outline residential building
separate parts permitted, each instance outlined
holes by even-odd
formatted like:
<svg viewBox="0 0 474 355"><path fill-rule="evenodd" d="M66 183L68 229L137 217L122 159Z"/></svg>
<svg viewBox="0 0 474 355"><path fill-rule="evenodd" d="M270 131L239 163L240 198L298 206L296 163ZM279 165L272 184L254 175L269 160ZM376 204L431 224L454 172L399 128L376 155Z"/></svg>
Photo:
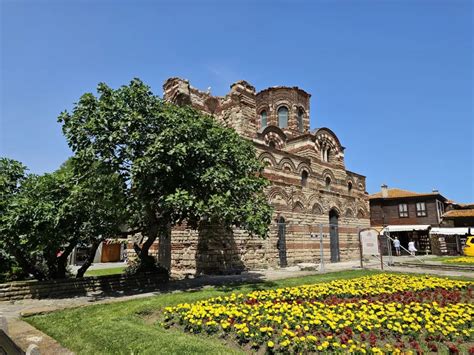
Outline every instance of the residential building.
<svg viewBox="0 0 474 355"><path fill-rule="evenodd" d="M389 189L386 185L382 185L380 192L369 196L371 226L377 229L384 235L388 233L391 238L397 237L405 249L410 241L414 241L418 252L422 254L429 253L440 255L454 255L461 254L468 234L474 233L474 204L458 204L446 198L436 190L428 193L419 193L395 188ZM384 249L386 252L388 243L384 243Z"/></svg>
<svg viewBox="0 0 474 355"><path fill-rule="evenodd" d="M429 232L432 227L438 227L441 225L442 217L447 206L447 199L436 190L428 193L420 193L394 188L389 189L387 185L382 185L380 192L373 194L369 196L370 206L370 216L371 226L390 233L391 238L398 237L401 243L402 247L407 248L410 240L414 241L415 245L419 252L431 253L432 249Z"/></svg>

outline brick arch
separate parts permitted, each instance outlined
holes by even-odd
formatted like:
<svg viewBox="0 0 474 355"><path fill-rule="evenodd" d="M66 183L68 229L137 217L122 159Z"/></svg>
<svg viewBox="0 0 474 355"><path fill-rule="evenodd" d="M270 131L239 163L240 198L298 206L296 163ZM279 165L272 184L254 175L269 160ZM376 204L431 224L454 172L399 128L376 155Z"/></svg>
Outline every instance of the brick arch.
<svg viewBox="0 0 474 355"><path fill-rule="evenodd" d="M259 105L256 111L257 115L256 116L255 122L257 123L257 127L262 130L269 126L270 124L270 108L268 104L266 103L262 103L264 104ZM261 114L264 110L267 114L267 122L266 126L263 127L261 121Z"/></svg>
<svg viewBox="0 0 474 355"><path fill-rule="evenodd" d="M292 209L292 211L295 212L305 212L305 208L303 204L299 201L297 201L293 204Z"/></svg>
<svg viewBox="0 0 474 355"><path fill-rule="evenodd" d="M312 170L309 164L305 163L306 162L302 162L300 163L299 163L296 170L298 173L302 173L303 170L306 170L310 176L312 174Z"/></svg>
<svg viewBox="0 0 474 355"><path fill-rule="evenodd" d="M333 203L334 204L331 204L328 210L328 212L329 214L331 210L334 210L340 218L342 215L340 208L337 205Z"/></svg>
<svg viewBox="0 0 474 355"><path fill-rule="evenodd" d="M262 138L268 146L271 141L275 142L276 149L277 148L282 149L285 145L287 140L287 136L283 131L282 129L277 126L273 125L269 125L264 128L260 128L258 132L258 136Z"/></svg>
<svg viewBox="0 0 474 355"><path fill-rule="evenodd" d="M346 181L346 187L349 191L349 184L351 184L351 188L353 189L356 188L356 184L353 178L351 177L347 177L345 183Z"/></svg>
<svg viewBox="0 0 474 355"><path fill-rule="evenodd" d="M295 107L297 113L301 110L303 113L303 117L307 117L307 113L305 108L301 105L300 104L296 104Z"/></svg>
<svg viewBox="0 0 474 355"><path fill-rule="evenodd" d="M263 111L267 111L267 115L271 114L270 113L270 107L268 103L267 102L263 102L258 106L256 111L258 116L260 116L260 113Z"/></svg>
<svg viewBox="0 0 474 355"><path fill-rule="evenodd" d="M262 162L268 161L270 162L270 166L275 167L277 166L277 162L275 157L271 153L267 152L263 152L258 156L258 160Z"/></svg>
<svg viewBox="0 0 474 355"><path fill-rule="evenodd" d="M277 198L280 198L282 202L280 203L285 205L286 206L288 205L289 197L285 190L283 188L279 187L271 187L267 194L267 197L270 202L274 202Z"/></svg>
<svg viewBox="0 0 474 355"><path fill-rule="evenodd" d="M338 152L342 152L344 149L340 142L338 138L333 131L326 127L322 127L313 131L314 139L315 143L325 141L331 144L331 147L335 149Z"/></svg>
<svg viewBox="0 0 474 355"><path fill-rule="evenodd" d="M334 173L329 169L325 169L324 171L323 169L322 175L323 181L325 181L327 176L329 176L331 179L331 183L336 183L336 179Z"/></svg>
<svg viewBox="0 0 474 355"><path fill-rule="evenodd" d="M314 136L314 146L316 151L320 153L325 150L328 150L329 156L327 162L332 163L339 161L343 161L344 157L343 150L344 152L344 147L340 144L339 140L335 134L331 130L327 128L320 128L313 132Z"/></svg>
<svg viewBox="0 0 474 355"><path fill-rule="evenodd" d="M312 210L311 210L313 214L320 215L324 214L324 210L321 204L317 202L312 205Z"/></svg>
<svg viewBox="0 0 474 355"><path fill-rule="evenodd" d="M354 213L351 208L348 208L345 210L344 217L348 218L352 218L354 217Z"/></svg>
<svg viewBox="0 0 474 355"><path fill-rule="evenodd" d="M280 98L274 101L274 106L275 110L274 111L277 116L279 108L284 106L285 107L288 109L290 115L292 111L293 113L293 105L290 99L288 98Z"/></svg>
<svg viewBox="0 0 474 355"><path fill-rule="evenodd" d="M320 203L321 201L321 196L317 193L313 193L307 198L308 204L309 205L311 206L312 205L315 203Z"/></svg>
<svg viewBox="0 0 474 355"><path fill-rule="evenodd" d="M273 132L270 132L264 136L265 145L270 146L270 145L272 141L275 145L275 149L276 148L280 150L284 148L285 144L285 143L278 134L277 134Z"/></svg>
<svg viewBox="0 0 474 355"><path fill-rule="evenodd" d="M285 166L290 166L290 170L293 172L295 172L297 169L294 163L291 159L285 157L283 158L282 158L278 164L278 166L282 171L284 167Z"/></svg>
<svg viewBox="0 0 474 355"><path fill-rule="evenodd" d="M368 212L365 207L359 206L358 209L357 214L357 218L369 218L369 216Z"/></svg>
<svg viewBox="0 0 474 355"><path fill-rule="evenodd" d="M303 205L304 208L306 208L307 204L307 200L304 194L303 194L299 192L295 192L291 197L291 198L294 203L299 202Z"/></svg>

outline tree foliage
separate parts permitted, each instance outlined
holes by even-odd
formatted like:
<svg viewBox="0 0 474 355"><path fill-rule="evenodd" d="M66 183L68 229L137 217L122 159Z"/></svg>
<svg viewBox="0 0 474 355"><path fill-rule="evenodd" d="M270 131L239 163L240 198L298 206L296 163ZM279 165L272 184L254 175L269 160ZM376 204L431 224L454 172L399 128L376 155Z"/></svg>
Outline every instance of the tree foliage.
<svg viewBox="0 0 474 355"><path fill-rule="evenodd" d="M263 188L267 183L260 173L263 167L256 158L252 143L240 137L234 130L223 127L212 118L189 107L178 107L153 95L148 87L136 78L128 85L115 90L104 84L99 84L97 97L90 93L84 94L71 112L63 112L59 119L63 126L63 131L69 144L84 168L96 161L107 166L119 176L127 190L128 206L131 216L130 227L141 231L147 239L142 247L135 245L139 257L143 260L148 257L148 249L158 236L165 237L173 225L185 222L192 227L197 227L201 221L221 223L229 227L236 225L243 227L256 236L263 237L267 235L272 211L263 193Z"/></svg>
<svg viewBox="0 0 474 355"><path fill-rule="evenodd" d="M1 248L13 256L23 270L38 279L49 279L62 278L66 276L67 259L74 248L80 244L90 245L107 237L116 236L119 231L119 225L126 218L123 211L124 200L118 177L108 173L103 167L97 164L92 164L87 172L79 175L75 167L75 161L71 159L55 172L42 175L26 174L24 165L11 159L1 158L0 163L0 180L2 195L0 222Z"/></svg>

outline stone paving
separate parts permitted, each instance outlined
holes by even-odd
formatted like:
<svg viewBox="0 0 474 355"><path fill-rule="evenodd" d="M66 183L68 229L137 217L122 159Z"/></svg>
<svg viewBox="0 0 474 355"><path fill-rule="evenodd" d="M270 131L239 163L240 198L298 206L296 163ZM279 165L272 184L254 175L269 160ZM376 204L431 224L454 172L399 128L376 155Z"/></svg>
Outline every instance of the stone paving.
<svg viewBox="0 0 474 355"><path fill-rule="evenodd" d="M34 343L38 345L42 354L72 354L69 350L65 349L53 339L21 320L21 317L35 314L46 313L62 309L87 306L93 304L102 304L154 296L164 292L168 292L192 289L199 289L219 285L245 283L250 282L268 281L319 274L319 270L301 271L299 267L290 267L282 269L250 271L237 275L203 276L198 278L172 281L159 290L133 295L92 295L62 299L25 300L6 302L0 302L0 315L7 318L10 335L24 350L29 344ZM459 276L474 277L471 273L453 270L442 270L421 268L405 267L385 267L385 271L390 271L425 274L434 274L440 276ZM330 272L360 269L360 261L353 261L330 264L325 264L325 272ZM380 269L380 264L376 259L364 264L367 269ZM305 265L306 270L309 265Z"/></svg>

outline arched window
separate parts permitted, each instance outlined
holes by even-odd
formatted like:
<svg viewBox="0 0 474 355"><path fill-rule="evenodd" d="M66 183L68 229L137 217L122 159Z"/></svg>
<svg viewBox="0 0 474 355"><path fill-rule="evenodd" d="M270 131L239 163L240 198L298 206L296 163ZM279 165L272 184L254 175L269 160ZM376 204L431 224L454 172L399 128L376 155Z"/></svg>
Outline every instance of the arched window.
<svg viewBox="0 0 474 355"><path fill-rule="evenodd" d="M331 161L330 160L331 152L330 147L326 146L327 145L322 145L321 148L321 157L322 161L327 162Z"/></svg>
<svg viewBox="0 0 474 355"><path fill-rule="evenodd" d="M331 179L328 175L325 180L326 187L329 188L331 184Z"/></svg>
<svg viewBox="0 0 474 355"><path fill-rule="evenodd" d="M297 118L298 128L299 132L303 132L304 130L303 119L304 113L302 109L299 109Z"/></svg>
<svg viewBox="0 0 474 355"><path fill-rule="evenodd" d="M287 128L288 124L288 108L284 106L283 106L278 109L278 124L280 128Z"/></svg>
<svg viewBox="0 0 474 355"><path fill-rule="evenodd" d="M305 170L303 170L301 176L301 186L306 187L307 185L308 177L309 175L307 171Z"/></svg>
<svg viewBox="0 0 474 355"><path fill-rule="evenodd" d="M349 181L347 186L348 188L348 192L350 193L352 191L353 185L351 181Z"/></svg>
<svg viewBox="0 0 474 355"><path fill-rule="evenodd" d="M265 128L267 125L267 113L265 110L260 113L261 124L261 128Z"/></svg>
<svg viewBox="0 0 474 355"><path fill-rule="evenodd" d="M275 149L276 147L276 145L274 141L270 141L268 144L270 148L271 148Z"/></svg>

